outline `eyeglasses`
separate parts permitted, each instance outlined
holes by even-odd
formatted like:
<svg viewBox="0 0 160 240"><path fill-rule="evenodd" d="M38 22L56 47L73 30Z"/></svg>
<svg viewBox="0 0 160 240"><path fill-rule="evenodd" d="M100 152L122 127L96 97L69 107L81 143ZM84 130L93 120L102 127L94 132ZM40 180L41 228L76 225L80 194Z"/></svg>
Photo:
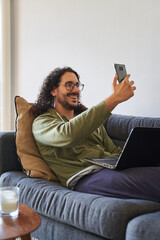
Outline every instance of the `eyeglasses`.
<svg viewBox="0 0 160 240"><path fill-rule="evenodd" d="M84 87L84 84L82 84L78 82L74 84L75 83L69 82L65 82L67 83L60 83L57 85L65 85L66 90L71 91L73 90L75 86L80 90L78 91L82 91Z"/></svg>

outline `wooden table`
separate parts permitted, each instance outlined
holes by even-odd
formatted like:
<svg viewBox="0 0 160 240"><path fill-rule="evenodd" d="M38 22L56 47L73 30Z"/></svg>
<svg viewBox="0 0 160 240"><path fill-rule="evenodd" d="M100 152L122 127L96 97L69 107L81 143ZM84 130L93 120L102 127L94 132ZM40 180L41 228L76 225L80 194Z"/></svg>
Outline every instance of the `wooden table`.
<svg viewBox="0 0 160 240"><path fill-rule="evenodd" d="M22 204L19 204L19 215L16 217L0 216L0 240L13 240L18 237L21 237L22 240L29 240L31 239L30 234L32 232L39 227L39 226L41 222L40 217L30 208Z"/></svg>

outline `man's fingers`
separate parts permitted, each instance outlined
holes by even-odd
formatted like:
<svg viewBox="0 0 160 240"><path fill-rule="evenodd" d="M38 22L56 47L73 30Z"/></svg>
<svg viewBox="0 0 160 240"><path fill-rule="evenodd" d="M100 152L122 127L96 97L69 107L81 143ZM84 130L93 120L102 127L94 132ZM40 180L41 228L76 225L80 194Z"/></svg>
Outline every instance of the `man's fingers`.
<svg viewBox="0 0 160 240"><path fill-rule="evenodd" d="M118 77L116 73L115 76L113 80L113 86L116 86L117 84Z"/></svg>
<svg viewBox="0 0 160 240"><path fill-rule="evenodd" d="M129 82L131 86L132 85L134 84L134 83L133 79L132 81Z"/></svg>
<svg viewBox="0 0 160 240"><path fill-rule="evenodd" d="M133 80L129 82L133 90L136 90L136 86L132 86L134 85L134 81Z"/></svg>
<svg viewBox="0 0 160 240"><path fill-rule="evenodd" d="M133 80L129 81L130 75L131 74L127 74L127 75L123 81L119 84L118 85L123 85L121 86L126 85L127 82L128 87L130 84L130 88L131 87L133 91L136 90L136 87L132 85L134 85L134 81ZM117 84L118 77L116 73L115 76L113 80L113 87L114 89L117 85Z"/></svg>
<svg viewBox="0 0 160 240"><path fill-rule="evenodd" d="M127 74L127 75L124 80L127 82L129 81L130 75L131 74Z"/></svg>

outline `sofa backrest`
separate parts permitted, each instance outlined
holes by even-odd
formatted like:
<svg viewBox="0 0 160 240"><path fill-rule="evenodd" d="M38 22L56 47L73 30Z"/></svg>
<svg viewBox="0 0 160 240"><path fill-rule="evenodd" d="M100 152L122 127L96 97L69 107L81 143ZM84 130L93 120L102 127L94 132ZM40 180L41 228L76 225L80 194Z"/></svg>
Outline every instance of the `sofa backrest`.
<svg viewBox="0 0 160 240"><path fill-rule="evenodd" d="M137 127L155 127L160 128L160 118L143 117L129 116L113 114L109 118L104 124L104 126L107 130L108 134L114 142L116 144L119 146L123 147L124 144L132 128ZM3 172L10 171L22 171L22 168L20 163L18 159L15 142L15 133L14 131L11 131L7 132L0 132L0 176Z"/></svg>
<svg viewBox="0 0 160 240"><path fill-rule="evenodd" d="M116 144L122 147L123 147L128 136L131 130L136 127L145 127L160 128L160 118L144 117L130 116L124 115L112 114L106 121L104 124L104 126L106 129L108 134L115 143Z"/></svg>
<svg viewBox="0 0 160 240"><path fill-rule="evenodd" d="M22 169L20 162L19 163L16 150L15 139L15 132L13 131L9 131L7 132L0 132L0 176L3 172L12 171L21 171Z"/></svg>

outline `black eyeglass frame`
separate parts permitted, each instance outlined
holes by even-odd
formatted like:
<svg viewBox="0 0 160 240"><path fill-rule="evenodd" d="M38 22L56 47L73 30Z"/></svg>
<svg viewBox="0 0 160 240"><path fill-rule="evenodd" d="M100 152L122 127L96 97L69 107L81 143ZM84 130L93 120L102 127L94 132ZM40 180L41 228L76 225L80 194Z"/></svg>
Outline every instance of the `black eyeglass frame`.
<svg viewBox="0 0 160 240"><path fill-rule="evenodd" d="M84 84L82 84L78 82L74 84L75 83L69 82L65 82L67 83L59 83L58 86L61 85L65 85L66 90L69 91L73 91L73 90L75 86L81 91L84 89ZM71 89L67 89L70 87L71 87Z"/></svg>

